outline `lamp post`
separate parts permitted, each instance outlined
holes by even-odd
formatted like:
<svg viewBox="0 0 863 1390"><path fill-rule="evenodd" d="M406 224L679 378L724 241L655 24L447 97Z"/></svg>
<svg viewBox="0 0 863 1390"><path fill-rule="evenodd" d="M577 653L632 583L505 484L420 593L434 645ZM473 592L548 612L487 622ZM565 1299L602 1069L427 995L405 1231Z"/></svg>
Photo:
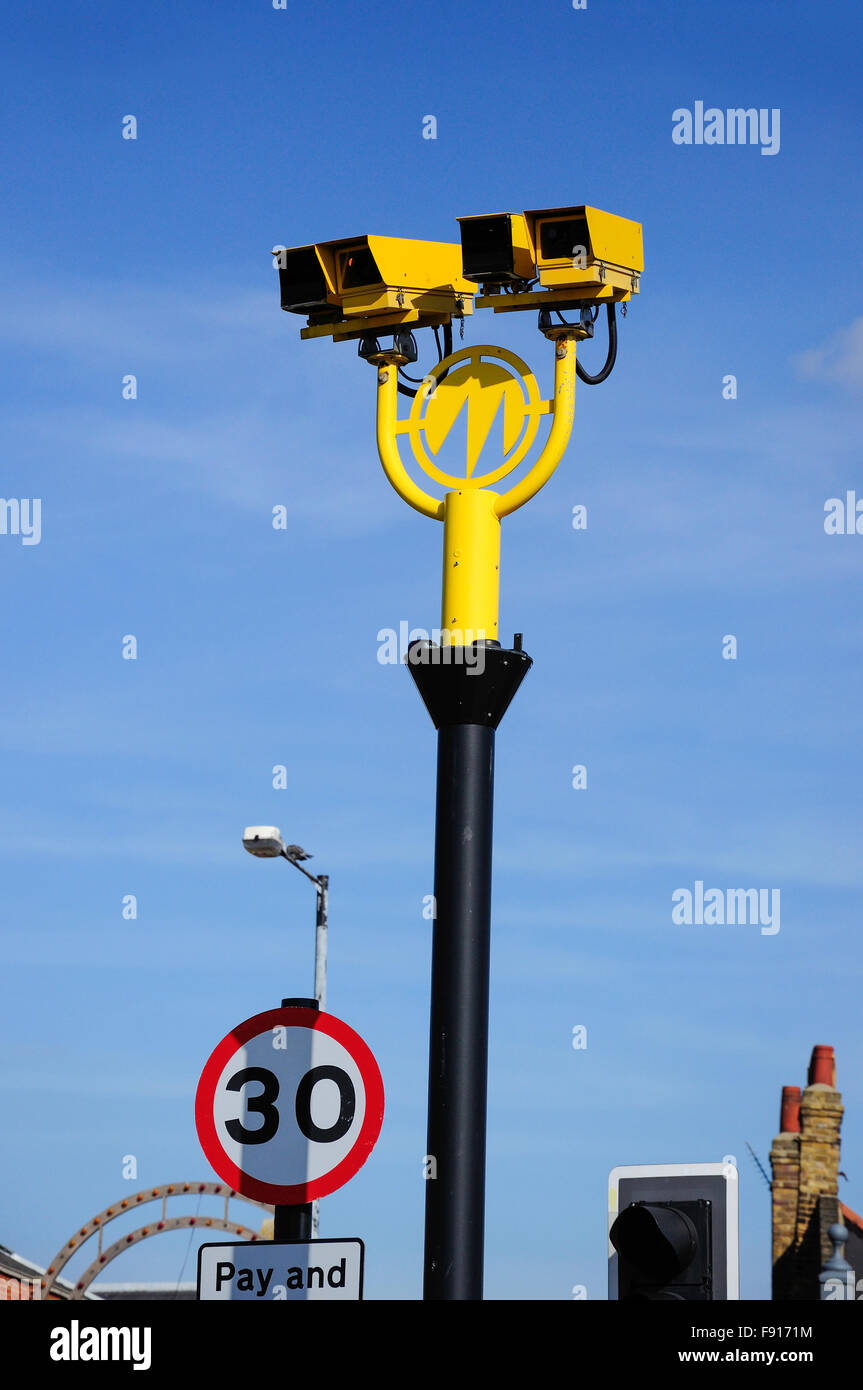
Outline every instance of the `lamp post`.
<svg viewBox="0 0 863 1390"><path fill-rule="evenodd" d="M316 928L315 947L314 992L319 1009L324 1012L326 1004L327 938L328 916L328 889L329 879L327 875L316 876L307 871L300 862L314 857L295 844L286 845L278 828L269 826L252 826L245 829L243 835L243 847L256 858L284 858L303 874L316 887Z"/></svg>
<svg viewBox="0 0 863 1390"><path fill-rule="evenodd" d="M328 932L328 875L314 875L304 868L302 862L313 857L297 844L285 844L279 828L271 826L252 826L245 829L243 835L243 847L256 858L284 858L316 886L316 924L314 978L314 1002L321 1012L325 1012ZM276 1239L297 1239L316 1238L319 1230L319 1201L313 1203L276 1209L274 1230Z"/></svg>

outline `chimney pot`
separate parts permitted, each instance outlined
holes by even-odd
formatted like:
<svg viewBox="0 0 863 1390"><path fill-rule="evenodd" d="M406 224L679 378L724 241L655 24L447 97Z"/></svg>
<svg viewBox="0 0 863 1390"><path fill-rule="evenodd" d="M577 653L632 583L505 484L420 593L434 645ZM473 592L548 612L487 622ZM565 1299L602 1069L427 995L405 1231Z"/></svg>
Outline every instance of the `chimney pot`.
<svg viewBox="0 0 863 1390"><path fill-rule="evenodd" d="M836 1081L836 1072L833 1046L817 1045L813 1049L808 1078L809 1084L823 1084L835 1089Z"/></svg>
<svg viewBox="0 0 863 1390"><path fill-rule="evenodd" d="M782 1092L782 1096L780 1120L780 1131L784 1133L800 1133L800 1118L801 1088L797 1086L784 1086Z"/></svg>

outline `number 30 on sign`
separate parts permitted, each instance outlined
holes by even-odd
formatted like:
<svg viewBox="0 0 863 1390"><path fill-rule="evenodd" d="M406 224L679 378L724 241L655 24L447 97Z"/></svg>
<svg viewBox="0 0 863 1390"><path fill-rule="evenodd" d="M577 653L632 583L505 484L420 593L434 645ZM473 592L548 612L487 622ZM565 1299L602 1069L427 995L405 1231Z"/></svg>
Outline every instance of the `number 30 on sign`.
<svg viewBox="0 0 863 1390"><path fill-rule="evenodd" d="M367 1159L380 1133L385 1097L380 1073L369 1047L348 1025L331 1015L302 1007L287 1007L264 1012L239 1025L220 1042L205 1065L196 1095L196 1122L199 1139L209 1163L222 1180L244 1196L279 1205L302 1204L327 1195L349 1181Z"/></svg>

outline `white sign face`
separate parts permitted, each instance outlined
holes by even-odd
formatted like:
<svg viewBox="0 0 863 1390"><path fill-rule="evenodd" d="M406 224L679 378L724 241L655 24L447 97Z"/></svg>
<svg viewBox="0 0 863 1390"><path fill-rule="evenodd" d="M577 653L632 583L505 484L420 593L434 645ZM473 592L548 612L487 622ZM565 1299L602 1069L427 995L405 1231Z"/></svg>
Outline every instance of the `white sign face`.
<svg viewBox="0 0 863 1390"><path fill-rule="evenodd" d="M305 1242L253 1242L208 1244L200 1247L198 1261L198 1300L319 1301L354 1301L362 1299L364 1247L360 1239L324 1239Z"/></svg>
<svg viewBox="0 0 863 1390"><path fill-rule="evenodd" d="M359 1068L348 1050L332 1036L308 1028L276 1028L249 1040L225 1065L217 1082L213 1100L214 1123L227 1158L254 1181L287 1187L314 1181L335 1168L350 1152L365 1117L365 1089ZM277 1122L271 1137L263 1138Z"/></svg>

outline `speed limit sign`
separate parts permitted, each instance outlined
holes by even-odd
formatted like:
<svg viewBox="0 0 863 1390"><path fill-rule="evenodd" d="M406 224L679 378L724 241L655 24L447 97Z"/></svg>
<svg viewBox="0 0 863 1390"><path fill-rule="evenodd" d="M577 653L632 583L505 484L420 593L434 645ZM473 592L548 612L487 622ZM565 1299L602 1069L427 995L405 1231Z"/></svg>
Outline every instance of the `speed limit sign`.
<svg viewBox="0 0 863 1390"><path fill-rule="evenodd" d="M380 1133L385 1096L379 1069L368 1046L345 1022L314 1009L290 1006L263 1012L237 1026L220 1042L205 1065L196 1094L196 1127L205 1155L218 1176L240 1194L274 1205L300 1205L328 1195L351 1179L367 1159Z"/></svg>

